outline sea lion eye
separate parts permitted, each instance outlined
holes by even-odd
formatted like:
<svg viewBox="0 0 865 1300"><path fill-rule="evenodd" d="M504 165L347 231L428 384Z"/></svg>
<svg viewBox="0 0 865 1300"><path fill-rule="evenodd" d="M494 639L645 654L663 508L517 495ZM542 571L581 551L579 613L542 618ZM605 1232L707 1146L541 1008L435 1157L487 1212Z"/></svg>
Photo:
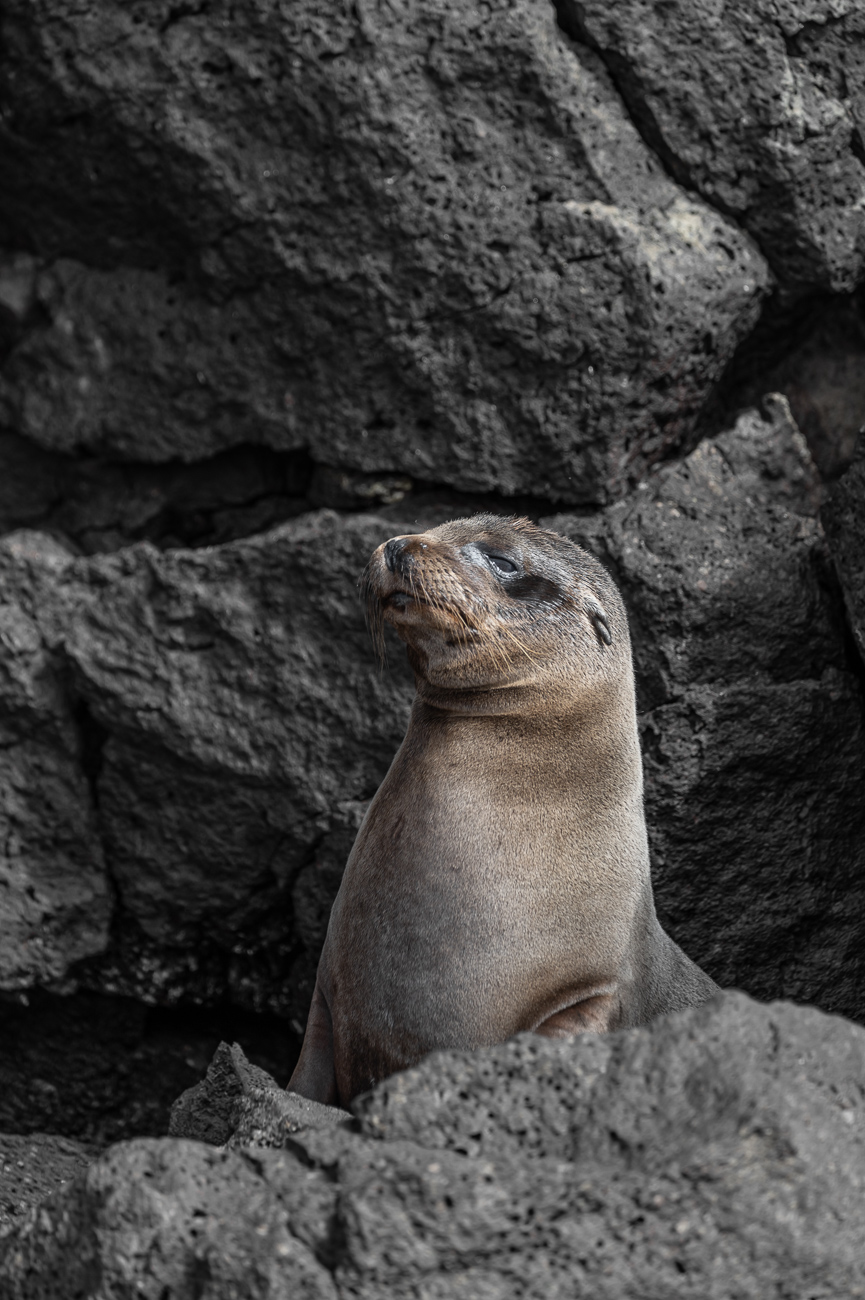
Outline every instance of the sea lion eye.
<svg viewBox="0 0 865 1300"><path fill-rule="evenodd" d="M517 565L505 557L495 554L487 554L488 562L495 568L506 575L517 571Z"/></svg>

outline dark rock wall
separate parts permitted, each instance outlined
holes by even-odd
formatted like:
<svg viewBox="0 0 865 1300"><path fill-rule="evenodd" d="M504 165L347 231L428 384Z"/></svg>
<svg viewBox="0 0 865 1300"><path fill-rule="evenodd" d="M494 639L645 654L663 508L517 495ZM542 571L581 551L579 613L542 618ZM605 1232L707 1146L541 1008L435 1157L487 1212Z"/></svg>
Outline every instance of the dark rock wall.
<svg viewBox="0 0 865 1300"><path fill-rule="evenodd" d="M370 551L386 537L480 507L529 513L588 545L620 581L633 624L658 909L672 932L720 981L865 1018L863 726L863 475L853 447L865 414L863 303L863 23L853 3L718 6L530 0L465 3L123 4L8 0L0 25L0 990L19 1000L35 989L275 1015L301 1031L331 902L354 832L404 729L412 686L398 645L382 673L367 639L353 584Z"/></svg>

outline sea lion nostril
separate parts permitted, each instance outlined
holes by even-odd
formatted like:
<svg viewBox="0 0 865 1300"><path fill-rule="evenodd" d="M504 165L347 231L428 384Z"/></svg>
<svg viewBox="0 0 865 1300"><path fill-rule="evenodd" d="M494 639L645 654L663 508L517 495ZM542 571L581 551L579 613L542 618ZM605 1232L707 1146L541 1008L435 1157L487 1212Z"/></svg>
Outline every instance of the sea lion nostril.
<svg viewBox="0 0 865 1300"><path fill-rule="evenodd" d="M384 558L386 566L391 573L396 572L400 565L400 559L406 547L408 539L404 537L391 539L387 542L384 548Z"/></svg>

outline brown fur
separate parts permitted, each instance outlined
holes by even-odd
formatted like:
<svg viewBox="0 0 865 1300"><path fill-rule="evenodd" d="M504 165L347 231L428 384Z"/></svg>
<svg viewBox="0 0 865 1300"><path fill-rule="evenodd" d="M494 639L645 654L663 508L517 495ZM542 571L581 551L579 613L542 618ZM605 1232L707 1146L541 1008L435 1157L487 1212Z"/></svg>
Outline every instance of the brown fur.
<svg viewBox="0 0 865 1300"><path fill-rule="evenodd" d="M288 1087L308 1097L341 1104L434 1049L495 1044L524 1029L554 1036L627 1027L711 997L717 986L663 933L655 914L650 880L629 638L625 611L612 579L592 557L564 538L523 521L480 515L390 542L375 552L362 580L374 638L381 647L383 622L389 621L406 644L418 687L407 735L360 828L332 913L301 1056ZM514 573L499 573L494 558L514 564Z"/></svg>

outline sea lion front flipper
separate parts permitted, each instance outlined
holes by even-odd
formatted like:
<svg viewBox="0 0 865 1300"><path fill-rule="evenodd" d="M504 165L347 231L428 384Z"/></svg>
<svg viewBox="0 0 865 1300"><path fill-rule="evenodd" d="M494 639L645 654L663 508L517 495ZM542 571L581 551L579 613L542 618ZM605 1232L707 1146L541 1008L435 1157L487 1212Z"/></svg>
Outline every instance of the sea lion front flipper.
<svg viewBox="0 0 865 1300"><path fill-rule="evenodd" d="M317 978L312 1000L300 1056L287 1088L310 1100L332 1106L337 1104L337 1089L334 1059L332 1018Z"/></svg>
<svg viewBox="0 0 865 1300"><path fill-rule="evenodd" d="M553 1038L570 1038L581 1033L604 1033L609 1031L618 1005L615 988L591 994L551 1014L533 1028L533 1032L542 1036Z"/></svg>

